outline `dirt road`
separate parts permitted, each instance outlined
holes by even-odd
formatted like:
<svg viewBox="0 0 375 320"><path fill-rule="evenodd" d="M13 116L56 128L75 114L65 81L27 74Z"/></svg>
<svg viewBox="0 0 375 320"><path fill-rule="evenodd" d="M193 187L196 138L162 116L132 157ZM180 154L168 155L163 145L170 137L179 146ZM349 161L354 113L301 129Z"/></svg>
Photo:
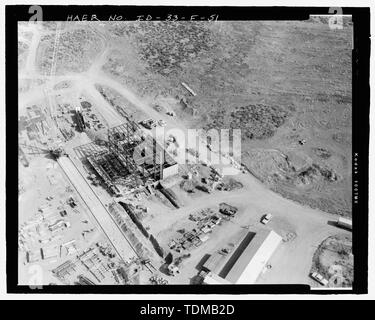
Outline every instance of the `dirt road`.
<svg viewBox="0 0 375 320"><path fill-rule="evenodd" d="M35 75L36 71L36 65L35 67L37 49L41 39L41 35L37 24L29 24L30 28L33 34L31 41L31 43L29 49L29 53L27 57L25 69L25 74L30 75Z"/></svg>

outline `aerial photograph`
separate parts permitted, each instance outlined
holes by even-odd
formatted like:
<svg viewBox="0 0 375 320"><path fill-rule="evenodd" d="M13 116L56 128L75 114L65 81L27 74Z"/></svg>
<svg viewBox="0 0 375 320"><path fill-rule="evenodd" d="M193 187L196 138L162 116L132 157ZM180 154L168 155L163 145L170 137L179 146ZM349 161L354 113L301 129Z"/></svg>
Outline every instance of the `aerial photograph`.
<svg viewBox="0 0 375 320"><path fill-rule="evenodd" d="M352 288L353 280L352 225L352 63L353 29L351 17L346 15L341 28L332 28L327 16L310 16L309 20L204 21L18 21L18 285L144 285L305 284L315 289Z"/></svg>

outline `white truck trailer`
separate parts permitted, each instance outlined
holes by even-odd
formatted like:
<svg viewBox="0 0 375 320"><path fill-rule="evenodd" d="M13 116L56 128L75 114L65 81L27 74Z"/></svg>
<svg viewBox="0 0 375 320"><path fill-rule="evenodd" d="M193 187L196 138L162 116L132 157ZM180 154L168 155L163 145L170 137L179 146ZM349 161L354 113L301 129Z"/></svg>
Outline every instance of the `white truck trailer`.
<svg viewBox="0 0 375 320"><path fill-rule="evenodd" d="M340 227L346 228L347 229L352 230L352 220L347 218L339 217L337 221L337 225Z"/></svg>

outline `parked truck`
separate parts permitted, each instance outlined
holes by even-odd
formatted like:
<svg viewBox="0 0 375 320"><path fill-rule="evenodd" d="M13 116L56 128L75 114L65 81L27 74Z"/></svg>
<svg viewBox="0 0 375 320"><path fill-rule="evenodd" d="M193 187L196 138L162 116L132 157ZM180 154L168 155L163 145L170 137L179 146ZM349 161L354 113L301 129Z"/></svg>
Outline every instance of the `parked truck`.
<svg viewBox="0 0 375 320"><path fill-rule="evenodd" d="M348 229L348 230L352 230L352 220L347 218L339 217L337 221L337 226Z"/></svg>

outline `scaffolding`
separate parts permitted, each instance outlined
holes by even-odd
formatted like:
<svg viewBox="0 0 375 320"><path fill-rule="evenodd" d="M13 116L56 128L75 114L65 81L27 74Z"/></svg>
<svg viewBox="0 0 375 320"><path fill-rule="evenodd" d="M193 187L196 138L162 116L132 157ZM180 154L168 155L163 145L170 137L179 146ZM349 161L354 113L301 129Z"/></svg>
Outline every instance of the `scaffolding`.
<svg viewBox="0 0 375 320"><path fill-rule="evenodd" d="M129 169L140 172L145 181L149 179L156 181L163 179L163 169L175 164L174 160L156 140L150 135L144 133L136 123L132 122L127 123L110 129L108 133L108 137L109 149L116 153L120 159L124 162Z"/></svg>
<svg viewBox="0 0 375 320"><path fill-rule="evenodd" d="M152 136L143 132L141 128L134 121L129 121L118 126L108 129L107 140L99 144L94 142L77 147L75 151L80 160L87 160L90 165L101 178L112 193L119 193L119 189L115 185L127 185L135 187L141 185L146 185L163 179L163 170L168 167L176 163L160 144L158 144Z"/></svg>

